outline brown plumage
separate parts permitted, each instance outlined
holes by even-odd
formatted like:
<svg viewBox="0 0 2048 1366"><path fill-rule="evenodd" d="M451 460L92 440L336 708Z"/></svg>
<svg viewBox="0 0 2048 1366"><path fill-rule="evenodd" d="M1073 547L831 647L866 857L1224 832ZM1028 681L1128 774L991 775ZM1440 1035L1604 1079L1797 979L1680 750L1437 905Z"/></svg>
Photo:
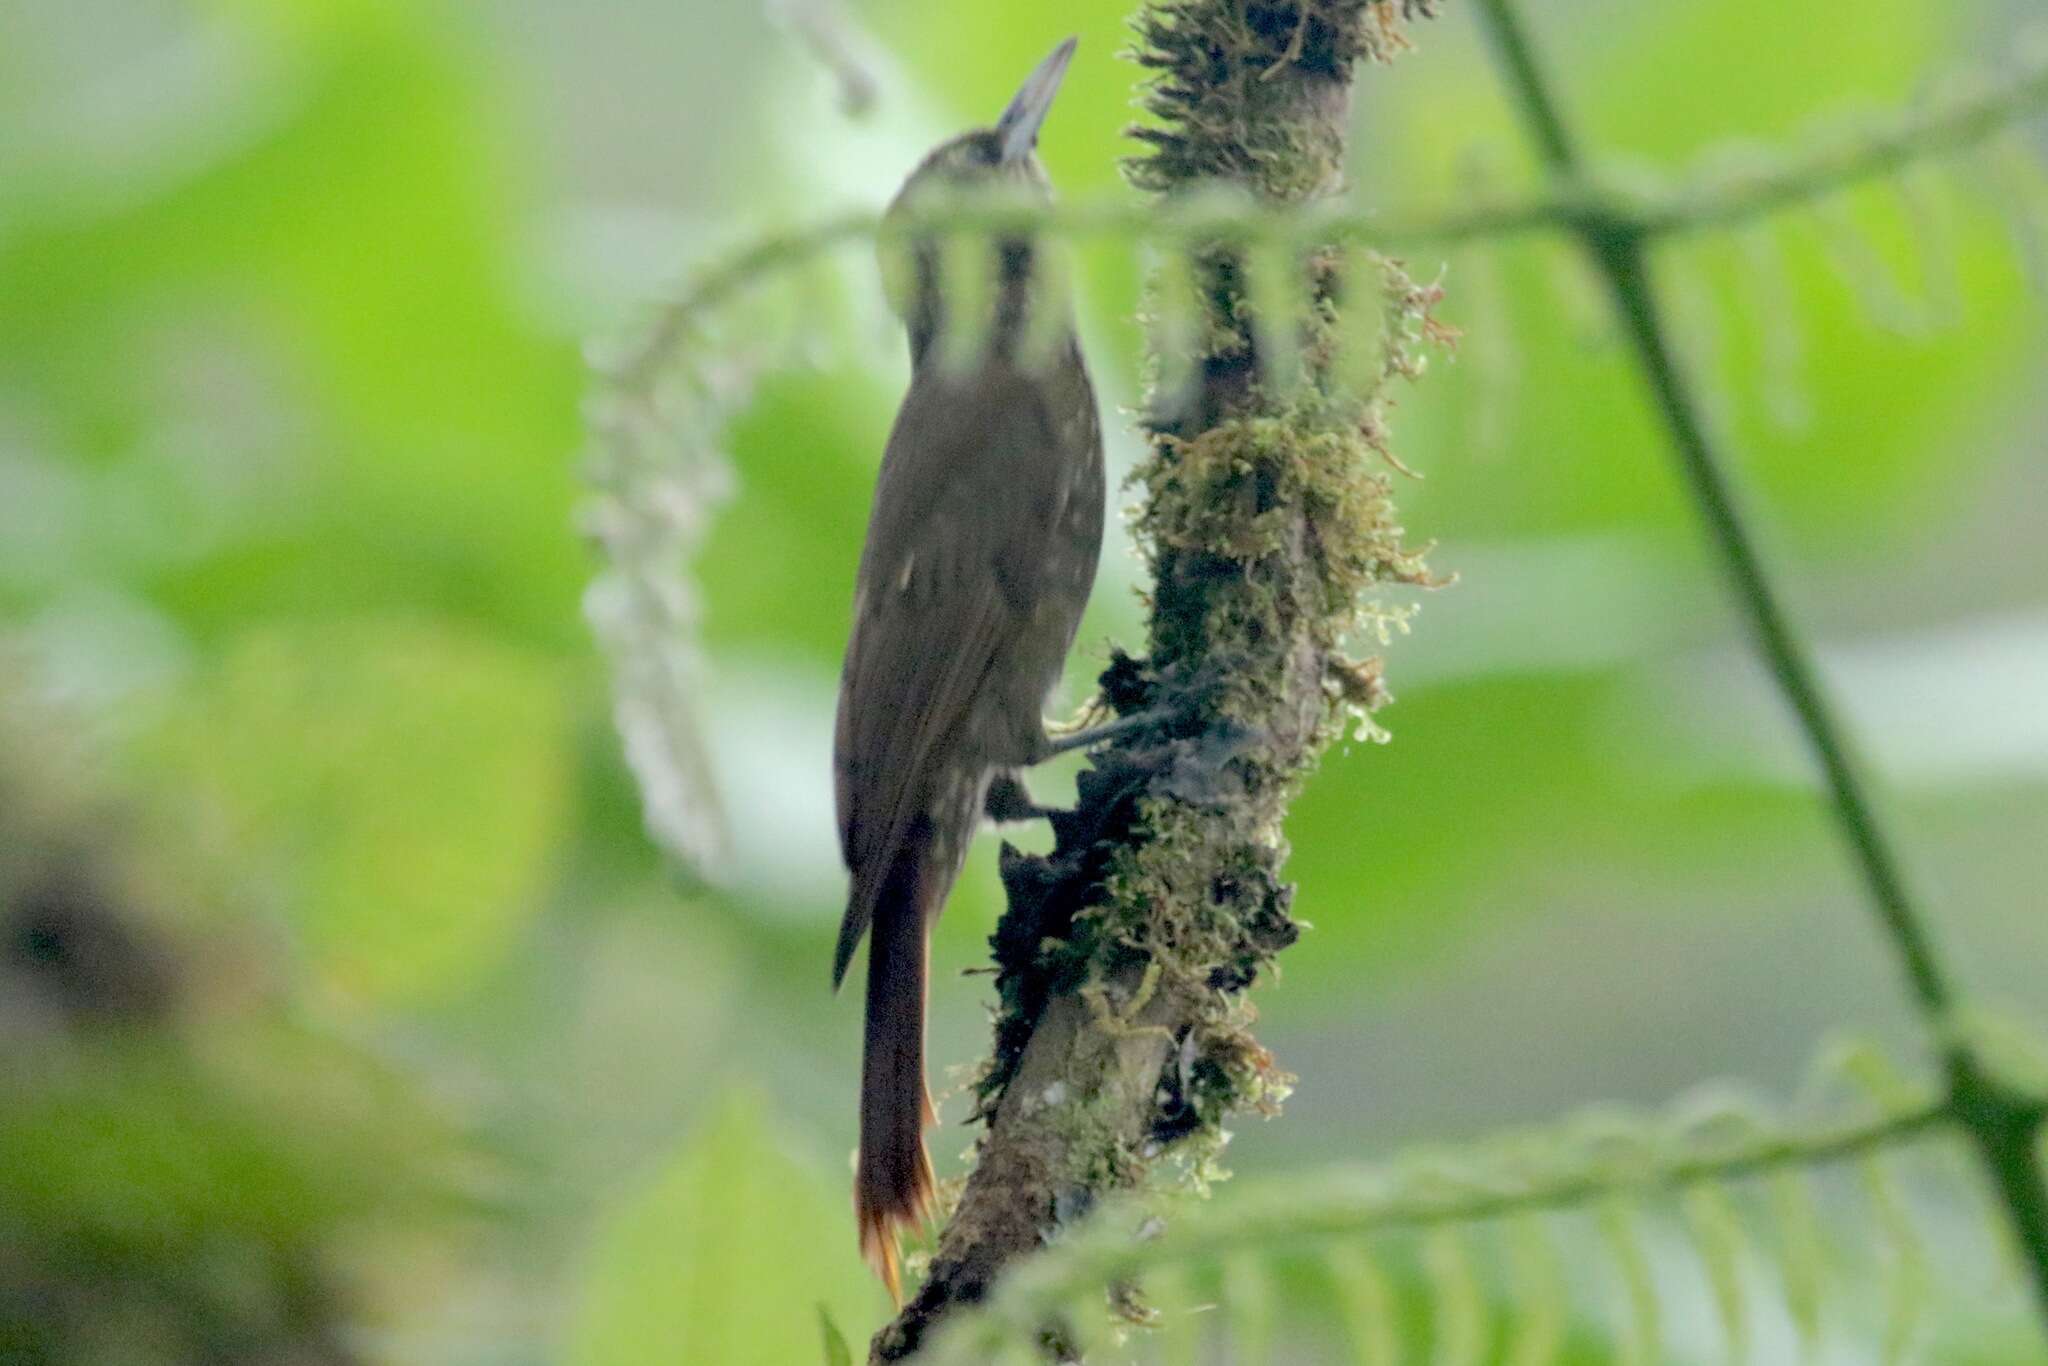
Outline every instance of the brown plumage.
<svg viewBox="0 0 2048 1366"><path fill-rule="evenodd" d="M853 881L833 967L837 986L862 935L871 930L855 1209L863 1253L898 1296L896 1233L930 1215L934 1179L922 1136L934 1117L922 1070L928 934L961 867L993 777L1034 763L1051 751L1041 718L1093 584L1103 528L1104 480L1096 401L1063 301L1031 290L1032 244L1012 239L994 245L997 284L979 345L964 362L945 363L937 340L947 321L932 245L914 247L913 268L894 299L909 331L913 378L885 450L857 581L853 626L842 677L835 738L835 778L842 851ZM1031 148L1074 45L1070 39L1033 73L996 126L953 138L925 158L896 199L899 207L934 185L1019 184L1048 192ZM1041 355L1020 355L1027 332L1053 339ZM1058 309L1055 329L1028 326L1036 308Z"/></svg>

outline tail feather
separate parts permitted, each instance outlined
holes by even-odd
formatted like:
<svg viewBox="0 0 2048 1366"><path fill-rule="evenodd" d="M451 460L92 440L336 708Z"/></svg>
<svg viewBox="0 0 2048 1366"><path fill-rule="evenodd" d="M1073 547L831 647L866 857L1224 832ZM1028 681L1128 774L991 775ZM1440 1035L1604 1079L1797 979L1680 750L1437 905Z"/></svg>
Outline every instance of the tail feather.
<svg viewBox="0 0 2048 1366"><path fill-rule="evenodd" d="M899 854L874 913L866 998L859 1150L854 1198L861 1252L900 1304L901 1293L896 1239L900 1230L926 1220L932 1213L936 1183L922 1133L936 1118L924 1077L923 1038L925 1025L928 925L934 895L943 897L945 880L933 878L923 849L915 845Z"/></svg>

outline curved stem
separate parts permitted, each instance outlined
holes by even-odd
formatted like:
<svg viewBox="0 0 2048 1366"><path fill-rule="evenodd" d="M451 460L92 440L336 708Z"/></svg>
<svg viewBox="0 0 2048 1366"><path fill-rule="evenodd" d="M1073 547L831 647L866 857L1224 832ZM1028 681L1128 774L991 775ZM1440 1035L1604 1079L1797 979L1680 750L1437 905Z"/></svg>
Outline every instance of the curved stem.
<svg viewBox="0 0 2048 1366"><path fill-rule="evenodd" d="M1825 197L1866 180L1894 175L1917 162L1977 146L2048 104L2048 55L2031 56L2000 82L1936 102L1850 140L1787 149L1734 176L1695 169L1669 182L1617 184L1585 173L1564 121L1536 74L1530 49L1517 35L1502 50L1518 89L1536 91L1526 115L1556 177L1547 188L1499 200L1328 215L1316 225L1321 240L1384 246L1446 245L1571 229L1599 216L1634 227L1647 241L1728 227ZM1075 239L1097 236L1125 240L1153 235L1176 243L1236 236L1245 240L1280 241L1299 230L1293 216L1248 202L1197 204L1181 211L1147 200L1083 198L1055 203L939 201L907 216L898 231L927 227L988 231L1044 231ZM722 258L667 304L631 350L597 368L621 383L644 383L658 373L694 321L759 279L839 247L881 235L881 214L852 210L796 230L767 235Z"/></svg>
<svg viewBox="0 0 2048 1366"><path fill-rule="evenodd" d="M1744 613L1756 647L1796 719L1821 770L1838 827L1848 843L1871 900L1895 948L1920 1010L1930 1027L1939 1030L1954 1005L1954 993L1905 881L1890 839L1874 811L1807 646L1792 627L1739 510L1733 489L1700 419L1698 406L1680 369L1653 295L1644 248L1632 235L1599 237L1587 232L1587 243L1602 267L1628 339L1666 425L1687 483L1720 557L1731 588Z"/></svg>
<svg viewBox="0 0 2048 1366"><path fill-rule="evenodd" d="M1179 1220L1154 1239L1131 1240L1123 1223L1099 1224L1053 1256L1020 1271L987 1310L1000 1336L1021 1339L1083 1294L1161 1266L1219 1261L1235 1255L1298 1251L1310 1243L1508 1220L1520 1215L1585 1209L1617 1197L1684 1190L1844 1162L1941 1134L1958 1122L1946 1103L1936 1101L1870 1120L1802 1132L1767 1133L1731 1152L1710 1156L1686 1154L1650 1164L1628 1176L1595 1169L1560 1171L1509 1189L1453 1189L1440 1194L1390 1191L1366 1180L1354 1187L1318 1172L1311 1187L1278 1181L1260 1198L1238 1199L1219 1209ZM979 1340L955 1337L939 1355L940 1362L967 1360Z"/></svg>

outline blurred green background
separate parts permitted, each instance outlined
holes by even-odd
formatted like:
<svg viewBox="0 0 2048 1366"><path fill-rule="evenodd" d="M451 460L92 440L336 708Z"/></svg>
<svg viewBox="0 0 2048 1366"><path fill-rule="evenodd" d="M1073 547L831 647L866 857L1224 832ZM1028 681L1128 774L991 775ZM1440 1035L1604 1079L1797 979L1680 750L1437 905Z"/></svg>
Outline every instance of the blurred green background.
<svg viewBox="0 0 2048 1366"><path fill-rule="evenodd" d="M722 885L678 875L650 847L609 721L606 674L578 614L591 563L574 532L584 339L618 329L696 258L758 230L885 199L925 146L998 110L1019 77L1066 32L1083 42L1041 150L1064 193L1114 193L1134 71L1116 59L1129 0L998 6L867 0L845 14L880 99L857 120L776 8L722 0L13 0L0 9L0 908L0 1361L506 1363L816 1361L816 1302L857 1334L887 1308L855 1257L846 1193L855 1108L858 999L825 989L841 887L829 807L829 715L871 479L904 368L865 250L835 258L827 296L772 285L740 303L728 330L760 381L728 435L739 483L700 560L711 671L703 707L736 844ZM1458 578L1389 649L1394 743L1333 751L1289 826L1308 937L1260 994L1265 1040L1302 1082L1282 1121L1241 1125L1231 1165L1256 1174L1479 1134L1604 1097L1650 1103L1724 1073L1788 1094L1832 1027L1920 1046L1787 720L1742 647L1656 428L1578 261L1538 239L1407 258L1444 281L1465 345L1399 401L1405 520ZM2042 145L2040 121L2001 147L1759 227L1669 247L1667 290L1784 582L1859 733L1960 976L1983 998L2048 1011L2048 491L2041 312L2009 209ZM1938 74L1995 59L2030 6L1798 0L1757 8L1562 0L1530 10L1590 146L1655 169L1909 100ZM1352 175L1364 203L1422 206L1526 182L1530 165L1469 16L1455 2L1400 65L1363 73ZM983 943L998 907L991 839L983 839L935 940L935 1079L985 1050ZM1108 406L1139 399L1129 253L1107 246L1084 257L1085 323ZM1944 1289L1934 1360L2031 1361L2012 1300ZM1078 701L1113 640L1138 641L1137 564L1118 532L1066 688ZM1677 1308L1667 1324L1679 1360L1719 1358L1710 1314ZM1934 1236L1967 1238L1970 1211L1932 1209ZM949 1127L934 1147L949 1172L969 1135Z"/></svg>

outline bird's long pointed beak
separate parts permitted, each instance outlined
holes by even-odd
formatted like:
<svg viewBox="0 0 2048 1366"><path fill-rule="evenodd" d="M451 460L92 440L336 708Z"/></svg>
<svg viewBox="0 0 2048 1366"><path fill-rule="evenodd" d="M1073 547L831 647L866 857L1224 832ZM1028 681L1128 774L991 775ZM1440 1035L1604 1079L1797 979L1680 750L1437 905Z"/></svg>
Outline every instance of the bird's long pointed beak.
<svg viewBox="0 0 2048 1366"><path fill-rule="evenodd" d="M1001 154L1004 164L1020 162L1031 153L1077 44L1077 39L1070 37L1053 50L1025 80L997 123L996 130L1001 139Z"/></svg>

